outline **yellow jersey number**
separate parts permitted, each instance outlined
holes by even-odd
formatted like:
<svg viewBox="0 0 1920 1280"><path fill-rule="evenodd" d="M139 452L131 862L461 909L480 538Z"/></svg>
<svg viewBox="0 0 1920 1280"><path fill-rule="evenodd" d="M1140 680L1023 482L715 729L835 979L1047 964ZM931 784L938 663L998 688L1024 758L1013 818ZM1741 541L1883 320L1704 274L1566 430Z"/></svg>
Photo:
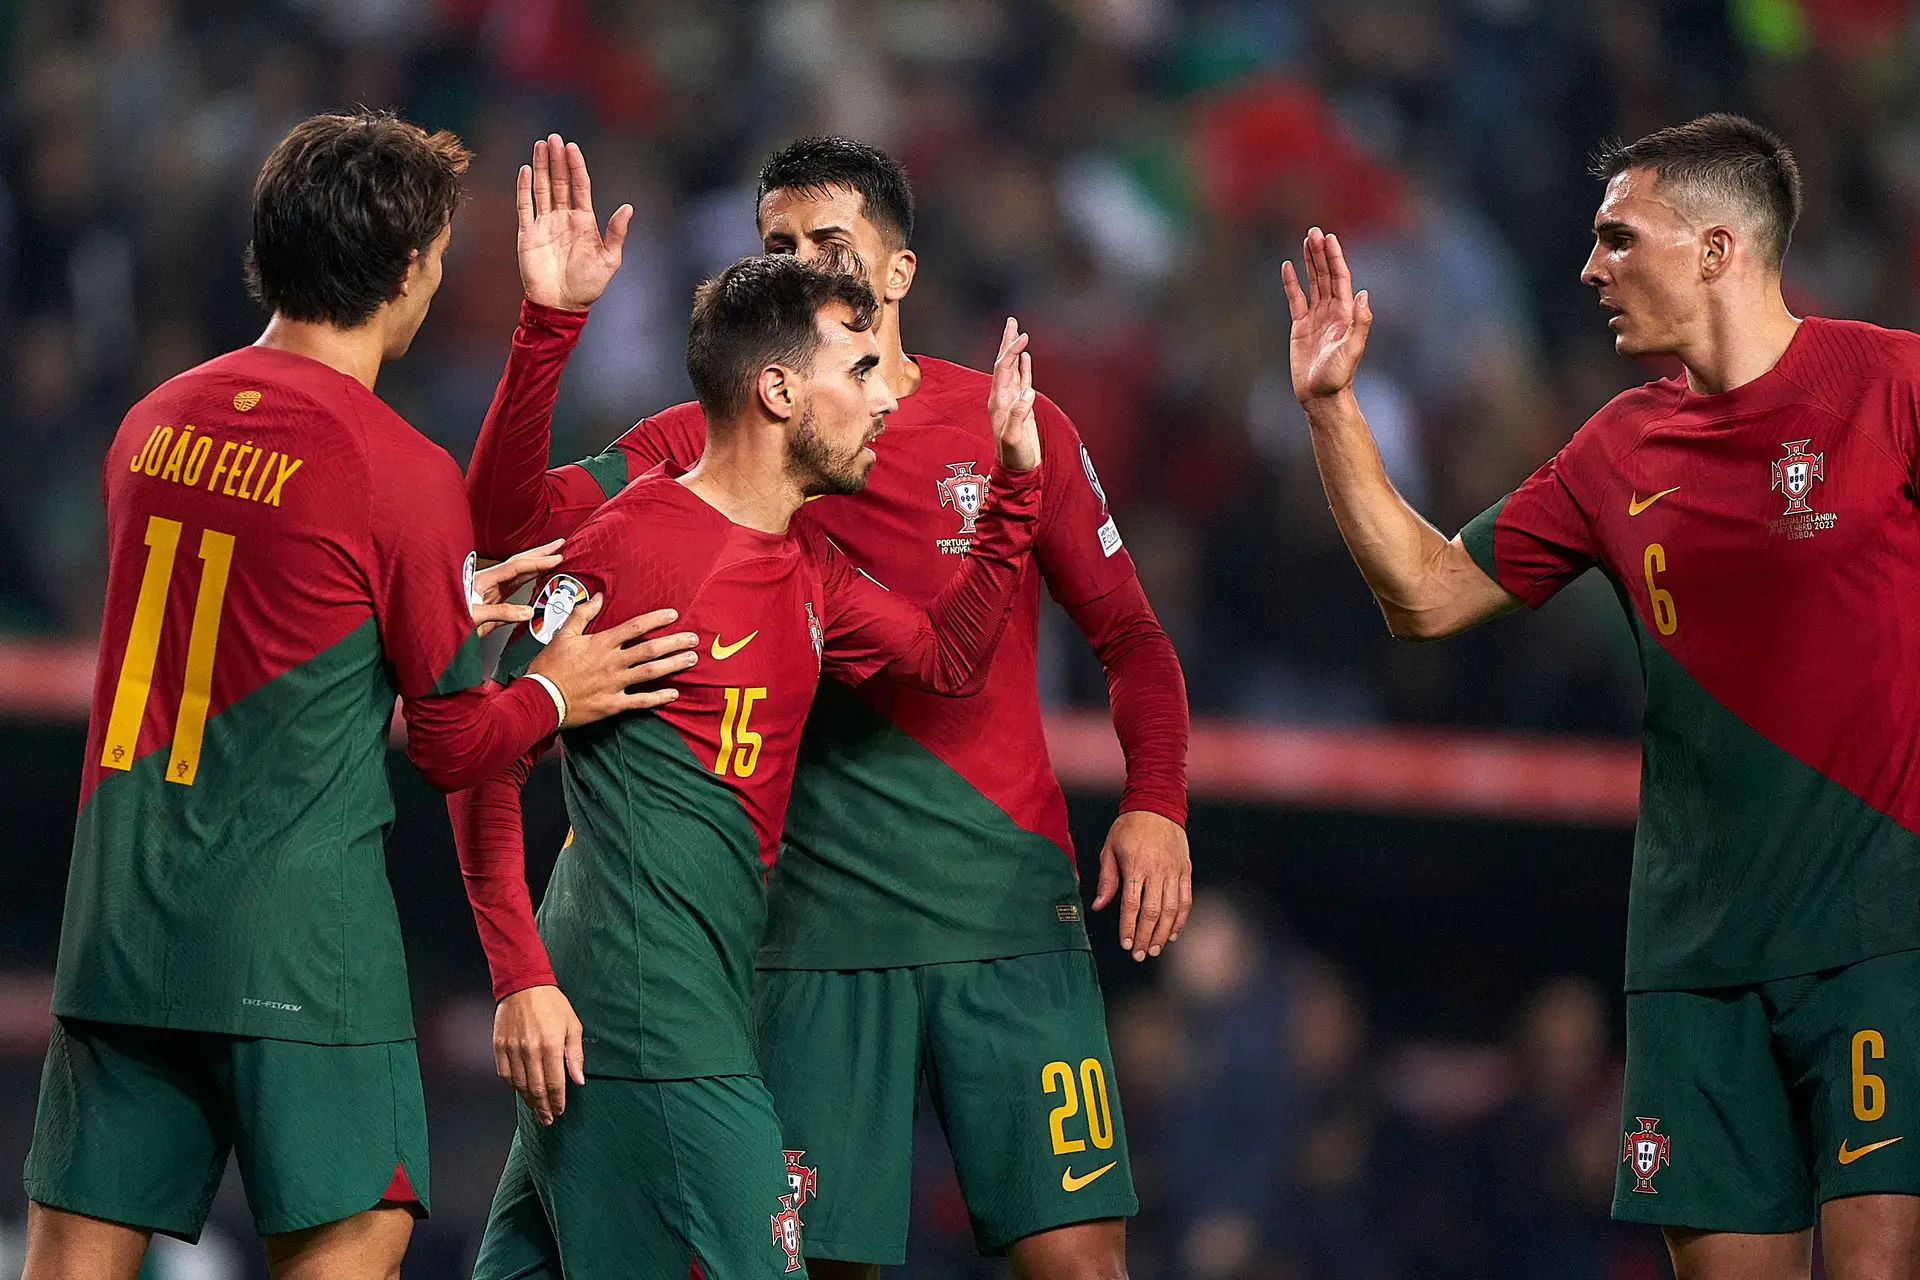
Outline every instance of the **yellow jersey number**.
<svg viewBox="0 0 1920 1280"><path fill-rule="evenodd" d="M766 687L728 687L723 690L725 699L720 732L720 744L713 770L716 775L724 776L731 772L734 776L743 779L750 778L756 769L763 743L762 735L748 728L754 705L767 696Z"/></svg>
<svg viewBox="0 0 1920 1280"><path fill-rule="evenodd" d="M1858 1032L1852 1039L1851 1051L1853 1111L1857 1119L1864 1122L1876 1121L1884 1115L1886 1104L1886 1085L1883 1077L1866 1071L1866 1058L1883 1059L1885 1055L1884 1037L1876 1030L1868 1029Z"/></svg>
<svg viewBox="0 0 1920 1280"><path fill-rule="evenodd" d="M1043 1091L1047 1094L1063 1093L1062 1103L1051 1110L1049 1118L1053 1152L1057 1155L1067 1155L1085 1151L1089 1140L1095 1148L1105 1150L1112 1147L1114 1139L1110 1106L1103 1065L1096 1058L1086 1058L1080 1065L1077 1091L1075 1074L1066 1061L1047 1063L1042 1072ZM1087 1139L1066 1136L1065 1122L1080 1113L1082 1094L1086 1101L1085 1124Z"/></svg>
<svg viewBox="0 0 1920 1280"><path fill-rule="evenodd" d="M148 553L105 735L100 765L108 769L131 770L149 697L175 560L183 529L181 522L152 515L144 537ZM209 709L213 667L235 539L229 534L206 528L200 535L198 554L204 564L191 623L185 672L166 780L186 786L195 783Z"/></svg>
<svg viewBox="0 0 1920 1280"><path fill-rule="evenodd" d="M1661 543L1651 543L1645 549L1643 564L1655 626L1661 636L1672 636L1677 629L1678 623L1674 598L1670 592L1657 586L1654 575L1667 571L1666 551Z"/></svg>

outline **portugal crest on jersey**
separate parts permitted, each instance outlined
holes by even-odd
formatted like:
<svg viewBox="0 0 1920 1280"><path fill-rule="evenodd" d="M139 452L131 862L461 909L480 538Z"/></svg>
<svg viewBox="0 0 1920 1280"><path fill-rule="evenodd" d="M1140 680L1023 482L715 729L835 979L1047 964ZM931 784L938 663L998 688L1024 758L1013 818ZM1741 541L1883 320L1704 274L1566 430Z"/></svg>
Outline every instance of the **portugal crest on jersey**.
<svg viewBox="0 0 1920 1280"><path fill-rule="evenodd" d="M962 524L957 536L972 535L987 492L987 480L974 472L975 461L947 464L951 475L936 481L942 507L951 507L961 516Z"/></svg>
<svg viewBox="0 0 1920 1280"><path fill-rule="evenodd" d="M1635 1193L1657 1194L1651 1181L1660 1167L1670 1164L1670 1135L1658 1133L1659 1117L1635 1117L1641 1129L1624 1134L1622 1162L1630 1165L1636 1178Z"/></svg>
<svg viewBox="0 0 1920 1280"><path fill-rule="evenodd" d="M818 1190L818 1168L799 1164L805 1150L785 1150L784 1154L788 1181L792 1191L793 1208L797 1211L805 1205L808 1200L816 1197Z"/></svg>
<svg viewBox="0 0 1920 1280"><path fill-rule="evenodd" d="M800 1220L794 1203L796 1197L790 1194L780 1197L781 1210L771 1215L773 1242L785 1252L788 1262L785 1271L789 1273L801 1270Z"/></svg>
<svg viewBox="0 0 1920 1280"><path fill-rule="evenodd" d="M1781 491L1790 502L1783 515L1811 514L1807 499L1815 481L1823 480L1824 453L1811 454L1804 452L1811 439L1782 443L1786 456L1771 463L1771 489Z"/></svg>

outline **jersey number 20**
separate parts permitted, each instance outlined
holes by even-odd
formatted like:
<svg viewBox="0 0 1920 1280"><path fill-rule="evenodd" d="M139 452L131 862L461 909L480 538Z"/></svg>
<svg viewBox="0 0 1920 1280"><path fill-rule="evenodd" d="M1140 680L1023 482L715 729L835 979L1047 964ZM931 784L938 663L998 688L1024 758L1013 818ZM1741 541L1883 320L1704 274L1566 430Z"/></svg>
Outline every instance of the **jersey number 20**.
<svg viewBox="0 0 1920 1280"><path fill-rule="evenodd" d="M105 736L100 765L109 769L131 770L150 692L173 569L182 532L181 522L154 515L148 521L145 542L149 550ZM213 664L234 546L233 535L208 529L202 531L198 554L204 564L190 630L185 675L165 779L179 785L192 785L196 777L210 701Z"/></svg>

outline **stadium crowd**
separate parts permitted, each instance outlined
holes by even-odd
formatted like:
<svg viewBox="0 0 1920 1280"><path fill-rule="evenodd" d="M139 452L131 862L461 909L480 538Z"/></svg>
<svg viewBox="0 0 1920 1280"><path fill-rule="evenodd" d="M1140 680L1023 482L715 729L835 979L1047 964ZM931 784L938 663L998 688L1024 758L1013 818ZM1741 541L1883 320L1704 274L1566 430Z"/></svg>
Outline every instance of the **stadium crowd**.
<svg viewBox="0 0 1920 1280"><path fill-rule="evenodd" d="M1552 609L1434 648L1392 643L1327 514L1287 376L1279 264L1312 221L1341 230L1380 316L1359 394L1401 490L1450 532L1520 480L1613 392L1652 373L1618 361L1578 271L1599 186L1584 170L1591 145L1719 108L1746 110L1786 132L1807 176L1807 211L1786 270L1795 309L1913 326L1920 245L1920 29L1910 0L1620 0L1599 7L1520 0L559 0L101 0L0 5L0 323L7 341L0 456L11 482L1 512L0 633L90 637L104 584L98 462L127 404L171 374L254 337L263 319L240 282L249 174L289 125L317 108L367 101L461 133L477 152L440 302L412 354L381 379L383 397L464 460L500 370L520 294L513 256L512 172L548 128L583 141L603 208L637 206L624 269L596 310L562 393L558 454L589 454L643 413L687 396L679 356L692 284L754 247L751 177L762 155L795 134L834 130L874 140L905 159L919 188L921 272L905 311L909 347L982 365L1008 312L1033 330L1038 380L1085 434L1150 596L1181 651L1196 711L1298 721L1415 721L1626 734L1639 705L1631 646L1603 584L1589 579ZM1542 984L1504 1046L1443 1049L1394 1042L1333 965L1289 948L1241 902L1207 899L1159 979L1113 1008L1114 1035L1145 1213L1134 1231L1137 1273L1202 1280L1491 1275L1632 1280L1661 1273L1657 1240L1606 1221L1619 1145L1615 1007L1575 979ZM956 1190L930 1174L912 1266L931 1277L975 1268ZM1098 703L1100 672L1057 616L1042 685L1054 703Z"/></svg>
<svg viewBox="0 0 1920 1280"><path fill-rule="evenodd" d="M105 0L77 5L29 0L0 9L0 318L9 339L6 537L21 550L0 574L0 627L86 637L96 625L102 573L97 461L126 404L170 374L255 336L262 319L240 283L248 175L287 126L315 108L364 100L459 131L478 152L441 302L412 354L381 386L402 412L464 459L501 366L516 308L511 179L534 137L556 127L585 142L603 203L638 207L625 268L596 313L566 387L558 446L569 457L595 451L634 418L686 396L678 355L692 283L754 245L749 177L765 152L803 131L840 131L876 140L904 158L919 188L921 272L906 312L909 347L982 363L1008 311L1032 327L1040 381L1086 435L1149 592L1184 655L1196 710L1293 720L1412 720L1626 733L1637 707L1629 643L1600 582L1543 615L1430 649L1390 642L1326 512L1287 379L1279 265L1310 221L1341 229L1381 317L1360 393L1400 488L1449 531L1515 484L1615 390L1647 374L1614 358L1590 293L1576 279L1598 186L1583 168L1592 144L1720 107L1742 108L1787 130L1808 178L1807 213L1787 269L1794 301L1805 310L1911 323L1920 97L1908 68L1916 35L1909 0L1630 0L1597 8L1515 0L778 0L732 3L463 0ZM1054 701L1098 701L1099 673L1057 618L1047 692Z"/></svg>

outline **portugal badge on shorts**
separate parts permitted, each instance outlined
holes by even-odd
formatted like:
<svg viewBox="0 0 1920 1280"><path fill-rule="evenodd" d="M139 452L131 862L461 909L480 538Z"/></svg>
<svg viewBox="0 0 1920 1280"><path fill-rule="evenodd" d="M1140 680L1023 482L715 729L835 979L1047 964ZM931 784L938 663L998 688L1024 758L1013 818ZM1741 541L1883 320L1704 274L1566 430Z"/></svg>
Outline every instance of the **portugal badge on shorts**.
<svg viewBox="0 0 1920 1280"><path fill-rule="evenodd" d="M1631 1166L1637 1180L1634 1191L1638 1193L1657 1194L1652 1181L1659 1168L1670 1163L1670 1136L1656 1132L1661 1121L1658 1117L1636 1117L1640 1130L1625 1133L1622 1162Z"/></svg>
<svg viewBox="0 0 1920 1280"><path fill-rule="evenodd" d="M786 1254L788 1261L785 1271L789 1273L801 1270L800 1220L794 1204L795 1198L792 1194L780 1197L781 1211L771 1215L773 1240Z"/></svg>
<svg viewBox="0 0 1920 1280"><path fill-rule="evenodd" d="M792 1193L793 1208L797 1211L803 1207L809 1199L816 1198L818 1193L818 1172L816 1167L804 1166L800 1162L805 1150L786 1150L784 1153L787 1177Z"/></svg>

